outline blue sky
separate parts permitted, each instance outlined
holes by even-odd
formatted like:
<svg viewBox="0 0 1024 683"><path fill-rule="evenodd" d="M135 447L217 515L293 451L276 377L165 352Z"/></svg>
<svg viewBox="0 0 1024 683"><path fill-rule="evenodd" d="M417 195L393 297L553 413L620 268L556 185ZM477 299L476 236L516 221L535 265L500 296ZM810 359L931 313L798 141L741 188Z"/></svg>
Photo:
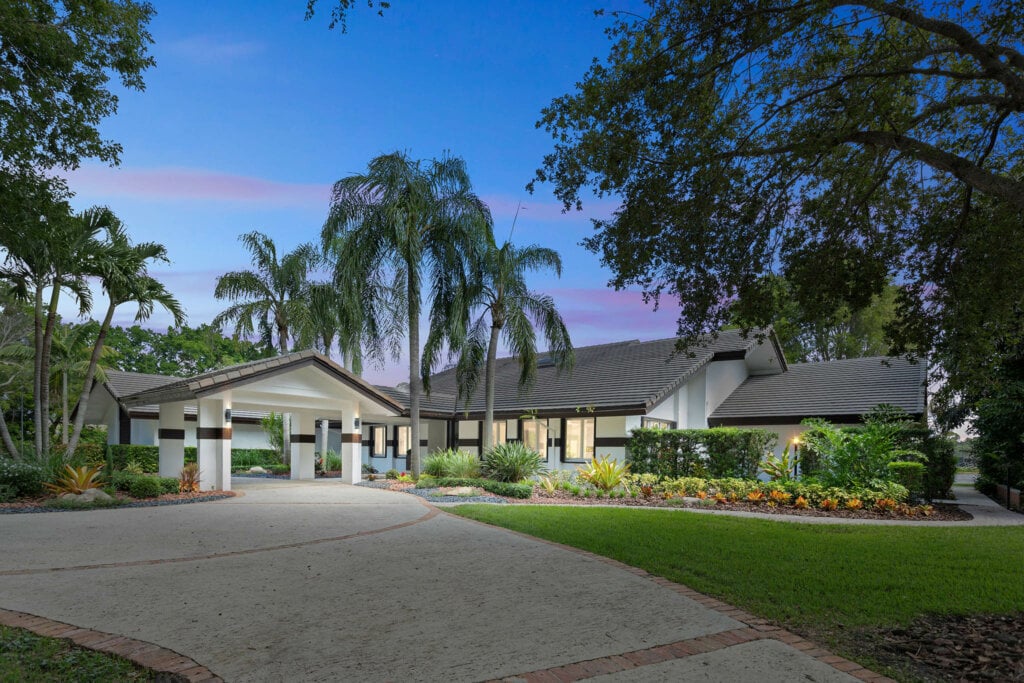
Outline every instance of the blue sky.
<svg viewBox="0 0 1024 683"><path fill-rule="evenodd" d="M146 75L147 91L122 93L119 114L103 123L102 131L125 147L119 169L90 163L69 175L76 208L105 203L123 218L135 240L156 240L167 246L173 262L156 273L181 298L193 325L209 321L225 305L211 296L217 274L249 266L236 236L254 228L271 235L283 250L317 238L327 212L330 183L363 169L371 157L398 149L418 158L433 158L447 151L466 159L476 190L492 208L498 240L506 238L518 203L523 207L512 239L519 244L539 243L559 250L566 266L562 279L536 276L530 286L554 295L577 345L623 339L671 336L675 330L676 307L653 313L637 293L613 293L605 287L610 274L578 242L592 231L588 218L608 215L615 207L609 200L585 202L584 212L565 214L544 185L532 197L523 189L552 143L549 136L534 126L542 106L572 89L594 58L608 54L607 19L593 16L601 2L398 2L380 18L358 1L346 34L327 30L328 0L315 20L303 21L305 1L156 2L157 15L151 25L157 66ZM375 381L400 381L401 363L365 373ZM147 324L160 329L170 321L160 312ZM619 1L614 8L642 11L639 3ZM130 325L132 311L125 307L116 322Z"/></svg>

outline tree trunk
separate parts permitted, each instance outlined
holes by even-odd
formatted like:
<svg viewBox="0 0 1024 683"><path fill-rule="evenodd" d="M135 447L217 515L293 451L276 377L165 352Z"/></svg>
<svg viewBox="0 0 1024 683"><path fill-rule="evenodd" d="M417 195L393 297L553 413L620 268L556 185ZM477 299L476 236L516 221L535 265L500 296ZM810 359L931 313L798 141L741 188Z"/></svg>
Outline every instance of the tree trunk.
<svg viewBox="0 0 1024 683"><path fill-rule="evenodd" d="M420 372L419 325L420 294L415 263L411 264L407 285L409 326L409 384L410 406L410 432L411 448L407 463L409 469L416 478L420 475L420 426L419 422L421 382Z"/></svg>
<svg viewBox="0 0 1024 683"><path fill-rule="evenodd" d="M65 454L66 461L71 459L77 446L84 423L95 372L116 307L112 301L108 308L96 340L85 375L74 424Z"/></svg>
<svg viewBox="0 0 1024 683"><path fill-rule="evenodd" d="M16 447L10 434L2 408L0 408L0 435L5 449L13 459L17 460L21 458L21 454Z"/></svg>
<svg viewBox="0 0 1024 683"><path fill-rule="evenodd" d="M58 315L57 310L59 299L62 274L58 273L55 277L46 317L44 333L40 375L41 383L41 421L44 427L42 438L42 452L48 453L50 449L51 425L50 396L50 359L52 347L52 341Z"/></svg>
<svg viewBox="0 0 1024 683"><path fill-rule="evenodd" d="M493 445L494 402L495 388L496 357L501 328L500 324L492 323L485 368L485 415L483 424L482 445L483 452L489 450Z"/></svg>
<svg viewBox="0 0 1024 683"><path fill-rule="evenodd" d="M37 283L34 300L34 347L35 353L33 383L33 423L35 428L34 441L36 457L41 457L43 448L42 439L43 431L41 421L42 411L41 406L42 394L40 386L41 382L43 347L43 286Z"/></svg>
<svg viewBox="0 0 1024 683"><path fill-rule="evenodd" d="M69 423L68 378L68 371L63 369L62 374L62 443L66 446L68 442L69 432Z"/></svg>

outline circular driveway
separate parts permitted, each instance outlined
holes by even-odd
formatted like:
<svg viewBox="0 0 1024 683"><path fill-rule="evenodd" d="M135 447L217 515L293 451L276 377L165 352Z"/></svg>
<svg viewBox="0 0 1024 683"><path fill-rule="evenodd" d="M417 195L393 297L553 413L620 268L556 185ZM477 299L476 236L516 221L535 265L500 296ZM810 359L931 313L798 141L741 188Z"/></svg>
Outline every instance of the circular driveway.
<svg viewBox="0 0 1024 683"><path fill-rule="evenodd" d="M854 680L820 661L748 627L741 613L707 607L703 598L675 585L588 555L445 514L413 496L328 482L235 479L233 484L242 495L225 501L179 506L0 516L0 607L144 641L185 654L227 680L266 681L485 680L573 665L578 678L617 671L615 680L663 680L685 671L758 671L758 680ZM684 643L706 642L702 651ZM661 658L636 653L664 651Z"/></svg>

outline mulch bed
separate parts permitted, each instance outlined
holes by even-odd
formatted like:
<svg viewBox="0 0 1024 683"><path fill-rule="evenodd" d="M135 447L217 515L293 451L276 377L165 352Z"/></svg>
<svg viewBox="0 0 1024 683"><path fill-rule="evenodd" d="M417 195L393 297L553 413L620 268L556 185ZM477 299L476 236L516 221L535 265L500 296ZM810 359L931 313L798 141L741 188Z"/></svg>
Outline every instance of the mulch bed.
<svg viewBox="0 0 1024 683"><path fill-rule="evenodd" d="M54 498L50 495L0 504L0 514L34 513L53 512L74 512L86 510L102 510L128 508L165 506L214 501L234 497L235 493L231 491L204 491L196 493L165 494L152 498L136 499L126 495L118 496L129 502L118 505L102 506L85 506L74 508L54 508L45 506L45 502Z"/></svg>
<svg viewBox="0 0 1024 683"><path fill-rule="evenodd" d="M857 648L883 664L906 671L915 677L932 681L1024 681L1024 611L1011 615L929 616L921 617L905 627L867 631L857 634Z"/></svg>
<svg viewBox="0 0 1024 683"><path fill-rule="evenodd" d="M592 505L636 507L683 508L725 510L751 512L767 515L781 515L832 518L873 519L894 519L924 521L966 521L972 519L971 515L955 505L934 504L931 516L916 515L909 516L867 509L855 511L842 509L833 511L826 511L815 509L799 509L788 506L772 507L764 503L758 504L742 502L720 504L710 499L702 500L694 498L672 498L667 500L654 496L648 499L627 497L614 499L605 498L581 498L563 490L558 490L553 493L536 491L531 499L506 499L509 503L518 504Z"/></svg>

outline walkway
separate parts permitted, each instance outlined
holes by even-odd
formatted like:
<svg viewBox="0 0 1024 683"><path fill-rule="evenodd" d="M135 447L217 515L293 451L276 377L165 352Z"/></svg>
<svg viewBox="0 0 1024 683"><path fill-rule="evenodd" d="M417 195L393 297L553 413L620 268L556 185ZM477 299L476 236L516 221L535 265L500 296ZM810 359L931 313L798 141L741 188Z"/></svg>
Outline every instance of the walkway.
<svg viewBox="0 0 1024 683"><path fill-rule="evenodd" d="M616 562L446 514L415 497L336 483L235 479L240 498L196 505L0 517L0 608L46 618L35 620L0 610L0 622L19 621L39 630L107 642L146 661L176 662L199 679L212 674L234 681L422 680L473 681L517 676L521 680L575 680L600 676L612 681L695 679L852 681L876 679L874 674L730 606Z"/></svg>

